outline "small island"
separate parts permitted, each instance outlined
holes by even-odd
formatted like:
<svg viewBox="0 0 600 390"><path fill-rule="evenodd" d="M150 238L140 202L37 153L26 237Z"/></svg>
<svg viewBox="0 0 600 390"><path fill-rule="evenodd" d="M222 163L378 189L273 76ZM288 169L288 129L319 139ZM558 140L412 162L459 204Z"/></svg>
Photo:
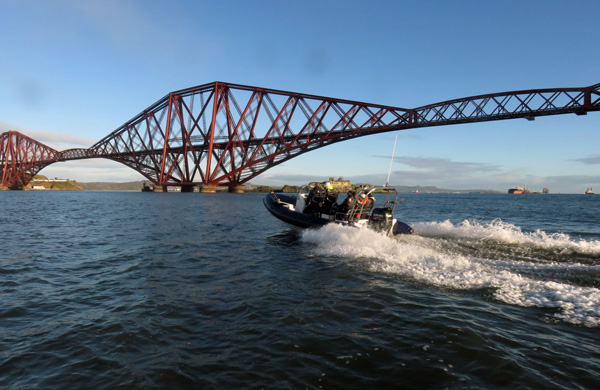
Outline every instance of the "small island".
<svg viewBox="0 0 600 390"><path fill-rule="evenodd" d="M23 188L23 190L42 191L52 190L67 191L79 191L83 190L82 185L73 180L57 178L51 179L45 176L41 175L36 175L29 183L28 185Z"/></svg>

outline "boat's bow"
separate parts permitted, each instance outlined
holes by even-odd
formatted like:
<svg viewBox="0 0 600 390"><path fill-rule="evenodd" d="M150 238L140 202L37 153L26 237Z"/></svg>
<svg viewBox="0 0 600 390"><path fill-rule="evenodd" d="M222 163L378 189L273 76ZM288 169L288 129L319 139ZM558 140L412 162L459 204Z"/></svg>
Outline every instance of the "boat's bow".
<svg viewBox="0 0 600 390"><path fill-rule="evenodd" d="M304 228L313 227L319 227L329 223L329 220L321 218L315 215L302 213L295 210L296 196L281 194L276 194L272 192L264 197L263 202L266 208L272 215L281 220L292 225Z"/></svg>

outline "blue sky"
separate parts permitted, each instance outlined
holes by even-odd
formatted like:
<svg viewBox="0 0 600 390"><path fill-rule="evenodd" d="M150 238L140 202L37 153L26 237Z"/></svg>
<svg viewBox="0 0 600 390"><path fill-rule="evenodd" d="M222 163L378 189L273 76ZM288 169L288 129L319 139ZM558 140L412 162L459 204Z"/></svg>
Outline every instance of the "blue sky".
<svg viewBox="0 0 600 390"><path fill-rule="evenodd" d="M410 108L456 98L495 92L537 88L582 87L600 83L600 30L597 26L599 1L347 1L252 1L0 0L0 49L0 131L19 130L56 149L90 146L169 92L214 81L221 81ZM533 191L548 187L552 193L583 193L588 186L600 189L600 111L583 116L567 115L538 118L532 122L523 119L406 130L342 142L302 155L272 169L252 181L256 184L298 184L332 176L376 184L385 184L395 135L398 139L390 184L431 186L454 189L491 189L503 191L514 185L525 185ZM54 164L39 172L48 176L74 179L81 182L143 180L139 173L111 161L95 159Z"/></svg>

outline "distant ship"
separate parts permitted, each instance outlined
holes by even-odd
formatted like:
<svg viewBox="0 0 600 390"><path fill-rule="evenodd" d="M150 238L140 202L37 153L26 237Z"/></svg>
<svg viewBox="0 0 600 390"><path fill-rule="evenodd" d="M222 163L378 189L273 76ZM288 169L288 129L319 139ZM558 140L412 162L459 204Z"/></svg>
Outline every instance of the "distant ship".
<svg viewBox="0 0 600 390"><path fill-rule="evenodd" d="M141 191L144 192L154 192L154 188L147 185L146 182L143 182L143 185Z"/></svg>
<svg viewBox="0 0 600 390"><path fill-rule="evenodd" d="M516 186L511 188L508 191L509 194L522 194L525 192L525 188L524 187Z"/></svg>
<svg viewBox="0 0 600 390"><path fill-rule="evenodd" d="M585 194L594 194L594 193L591 187L588 187L586 191L585 190Z"/></svg>

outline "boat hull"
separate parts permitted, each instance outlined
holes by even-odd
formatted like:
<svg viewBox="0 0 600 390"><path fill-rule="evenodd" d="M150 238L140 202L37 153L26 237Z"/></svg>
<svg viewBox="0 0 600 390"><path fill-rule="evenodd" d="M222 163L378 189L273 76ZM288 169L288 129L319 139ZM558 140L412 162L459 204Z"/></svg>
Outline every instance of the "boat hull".
<svg viewBox="0 0 600 390"><path fill-rule="evenodd" d="M394 236L399 235L409 235L414 233L414 231L412 227L405 223L400 221L396 221L392 227L390 234L390 235Z"/></svg>
<svg viewBox="0 0 600 390"><path fill-rule="evenodd" d="M262 200L266 208L272 215L281 220L292 225L303 228L320 227L329 223L330 221L326 220L315 215L300 213L290 209L286 204L295 204L295 197L293 196L280 194L276 196L272 193L270 193Z"/></svg>

